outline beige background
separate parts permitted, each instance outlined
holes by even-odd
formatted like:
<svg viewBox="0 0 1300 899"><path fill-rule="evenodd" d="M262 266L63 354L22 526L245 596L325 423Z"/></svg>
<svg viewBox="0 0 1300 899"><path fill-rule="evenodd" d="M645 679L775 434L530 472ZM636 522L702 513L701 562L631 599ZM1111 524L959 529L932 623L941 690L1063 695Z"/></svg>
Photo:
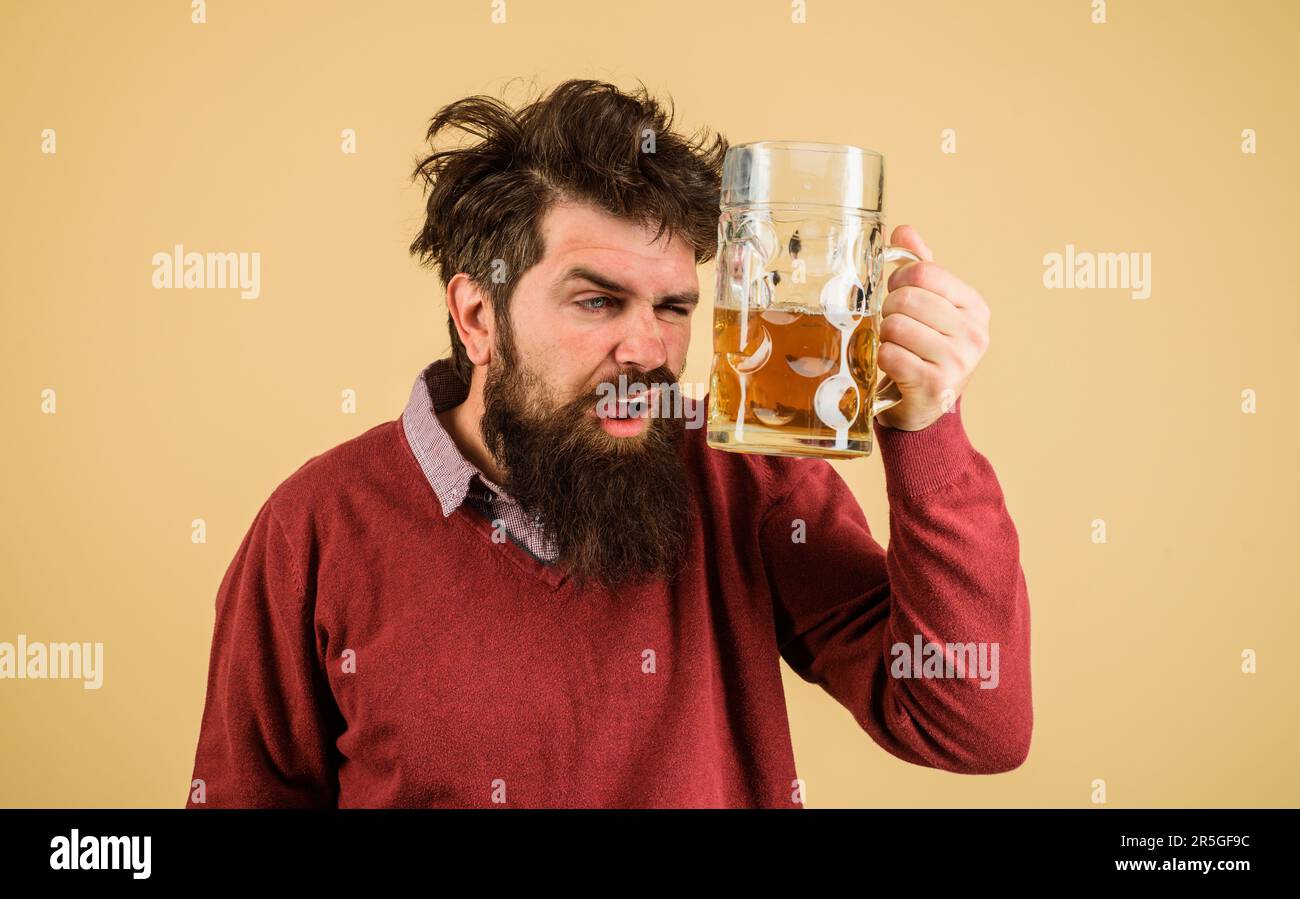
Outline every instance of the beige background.
<svg viewBox="0 0 1300 899"><path fill-rule="evenodd" d="M406 255L422 206L408 173L433 110L467 93L500 93L516 75L545 88L567 77L596 77L674 97L684 126L711 125L733 141L793 138L862 144L885 153L889 225L916 224L941 263L981 291L993 309L991 346L962 404L969 434L997 471L1019 532L1032 605L1036 726L1028 763L1006 776L964 777L907 765L878 749L830 697L785 670L796 755L811 806L1089 806L1093 779L1105 779L1109 806L1295 806L1297 802L1296 371L1292 343L1300 328L1295 281L1300 4L1110 2L1106 25L1091 25L1088 0L914 3L808 1L806 25L793 25L787 0L631 3L509 1L506 25L490 25L491 3L208 3L206 25L191 25L188 2L4 3L0 31L4 59L0 351L0 640L103 641L106 683L96 692L69 681L0 681L0 806L181 806L188 786L204 692L216 586L262 500L305 459L399 414L417 370L449 347L435 278ZM262 297L243 301L235 290L153 290L151 255L178 242L193 250L261 252ZM1126 290L1045 290L1042 256L1070 243L1085 251L1151 252L1151 298L1135 301ZM889 533L879 457L839 464L881 540ZM710 307L698 311L686 380L708 379ZM341 129L357 129L358 154L340 153ZM1257 129L1258 154L1241 153L1242 129ZM57 129L57 155L40 153L44 128ZM57 389L57 415L40 413L44 388ZM207 520L207 544L191 543L191 519ZM358 391L357 414L339 412L344 388ZM1258 674L1240 672L1245 648L1259 652ZM958 153L941 153L940 132L955 128ZM1257 391L1258 413L1242 414L1242 390ZM1092 520L1106 520L1108 543L1092 543ZM699 271L711 299L713 269Z"/></svg>

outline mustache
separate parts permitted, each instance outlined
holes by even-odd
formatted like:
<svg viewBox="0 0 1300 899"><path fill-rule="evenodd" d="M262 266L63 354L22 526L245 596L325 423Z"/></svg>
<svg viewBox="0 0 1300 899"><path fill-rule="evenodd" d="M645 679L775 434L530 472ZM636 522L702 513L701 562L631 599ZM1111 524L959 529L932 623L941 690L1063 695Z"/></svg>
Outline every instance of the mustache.
<svg viewBox="0 0 1300 899"><path fill-rule="evenodd" d="M573 405L584 409L601 399L604 393L601 388L606 385L617 390L621 377L630 391L634 384L642 384L648 389L656 386L668 387L679 383L679 378L664 365L652 370L632 369L623 369L596 381L589 391L575 400Z"/></svg>

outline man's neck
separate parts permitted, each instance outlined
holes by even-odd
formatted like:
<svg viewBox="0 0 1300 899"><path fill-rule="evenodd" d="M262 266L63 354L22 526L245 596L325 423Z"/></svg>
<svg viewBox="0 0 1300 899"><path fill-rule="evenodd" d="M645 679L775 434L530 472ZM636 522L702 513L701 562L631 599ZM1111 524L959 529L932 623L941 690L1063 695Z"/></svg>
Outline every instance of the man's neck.
<svg viewBox="0 0 1300 899"><path fill-rule="evenodd" d="M482 439L479 426L483 411L481 387L477 383L477 376L465 400L452 408L436 413L438 419L464 457L490 480L499 486L504 485L504 475L487 449Z"/></svg>

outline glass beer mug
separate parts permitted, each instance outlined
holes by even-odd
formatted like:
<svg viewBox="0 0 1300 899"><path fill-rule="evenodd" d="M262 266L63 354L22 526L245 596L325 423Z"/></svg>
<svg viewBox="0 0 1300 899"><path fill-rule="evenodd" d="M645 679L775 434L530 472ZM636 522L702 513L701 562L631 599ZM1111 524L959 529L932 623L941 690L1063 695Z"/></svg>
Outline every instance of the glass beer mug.
<svg viewBox="0 0 1300 899"><path fill-rule="evenodd" d="M881 154L855 146L793 141L760 141L731 147L725 155L721 193L714 320L714 355L710 379L707 444L721 450L792 456L839 458L866 456L871 453L873 416L899 402L902 396L888 376L876 381L881 279L885 264L920 258L905 249L885 246L883 211L884 166Z"/></svg>

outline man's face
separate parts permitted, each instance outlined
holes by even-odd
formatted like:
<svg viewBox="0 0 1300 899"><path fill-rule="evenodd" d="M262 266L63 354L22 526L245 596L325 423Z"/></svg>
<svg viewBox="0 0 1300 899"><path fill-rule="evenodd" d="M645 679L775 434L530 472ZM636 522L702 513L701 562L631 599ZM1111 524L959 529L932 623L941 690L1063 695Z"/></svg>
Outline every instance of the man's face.
<svg viewBox="0 0 1300 899"><path fill-rule="evenodd" d="M682 562L689 521L689 495L679 450L684 428L683 419L618 408L613 419L601 385L618 388L621 373L628 384L675 386L684 368L698 287L693 248L665 235L652 244L655 229L637 226L585 205L559 203L544 216L545 257L522 276L510 301L510 342L503 343L498 322L494 354L485 379L482 437L508 477L504 487L529 513L537 514L558 546L561 560L579 580L591 579L609 586L674 573Z"/></svg>
<svg viewBox="0 0 1300 899"><path fill-rule="evenodd" d="M518 361L544 376L557 401L566 401L590 392L602 381L616 382L619 372L651 373L662 368L676 379L683 371L689 344L691 315L698 299L698 282L692 249L676 240L649 245L654 230L641 228L586 205L562 204L550 209L541 223L546 249L544 258L523 275L512 299L510 315ZM645 428L605 429L609 435L644 435Z"/></svg>

